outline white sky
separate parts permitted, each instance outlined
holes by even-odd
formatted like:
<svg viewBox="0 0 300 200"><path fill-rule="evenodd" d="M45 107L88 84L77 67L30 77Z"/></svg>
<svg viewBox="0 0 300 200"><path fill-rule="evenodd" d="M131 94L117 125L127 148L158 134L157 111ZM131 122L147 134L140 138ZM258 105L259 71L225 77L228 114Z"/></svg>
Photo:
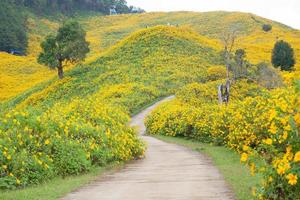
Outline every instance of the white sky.
<svg viewBox="0 0 300 200"><path fill-rule="evenodd" d="M250 12L257 15L273 20L283 23L290 26L294 28L300 29L300 0L127 0L128 4L135 6L140 7L148 12L151 11L213 11L218 10L233 11Z"/></svg>

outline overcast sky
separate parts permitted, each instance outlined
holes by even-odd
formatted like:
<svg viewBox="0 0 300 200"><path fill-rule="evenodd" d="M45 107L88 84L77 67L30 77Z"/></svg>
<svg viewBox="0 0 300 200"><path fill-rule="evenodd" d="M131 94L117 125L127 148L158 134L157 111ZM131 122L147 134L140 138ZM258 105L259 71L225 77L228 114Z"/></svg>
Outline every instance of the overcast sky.
<svg viewBox="0 0 300 200"><path fill-rule="evenodd" d="M266 18L281 22L294 28L300 29L300 0L127 0L128 4L143 8L146 12L153 11L211 11L220 10L233 11L250 12Z"/></svg>

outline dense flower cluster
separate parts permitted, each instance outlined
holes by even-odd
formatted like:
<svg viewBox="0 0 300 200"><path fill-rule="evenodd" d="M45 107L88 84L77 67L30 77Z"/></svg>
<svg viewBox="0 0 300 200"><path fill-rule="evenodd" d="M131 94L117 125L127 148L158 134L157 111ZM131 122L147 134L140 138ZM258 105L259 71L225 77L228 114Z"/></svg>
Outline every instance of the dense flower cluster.
<svg viewBox="0 0 300 200"><path fill-rule="evenodd" d="M172 136L183 136L219 145L225 145L235 150L241 154L241 162L247 163L253 173L258 172L263 173L264 177L264 182L260 187L255 190L255 194L258 199L297 199L300 195L300 184L298 180L300 173L300 167L299 163L300 155L300 139L299 135L300 127L300 102L299 93L292 88L284 89L277 89L273 91L267 91L243 81L233 84L231 101L228 106L221 106L217 104L216 94L210 94L216 90L215 83L201 84L194 83L185 87L177 93L177 98L172 102L165 103L155 110L147 120L147 129L149 134L162 134ZM263 162L259 161L258 157L263 159Z"/></svg>
<svg viewBox="0 0 300 200"><path fill-rule="evenodd" d="M71 103L67 104L57 103L50 109L42 113L38 113L32 109L17 110L13 110L5 115L0 121L0 188L13 188L17 186L24 186L44 181L58 175L64 176L72 174L78 174L89 170L92 165L96 165L101 166L113 161L126 161L143 155L144 149L144 145L138 138L134 130L128 127L129 115L116 106L113 107L107 103L103 104L101 99L91 97L85 100L74 99Z"/></svg>

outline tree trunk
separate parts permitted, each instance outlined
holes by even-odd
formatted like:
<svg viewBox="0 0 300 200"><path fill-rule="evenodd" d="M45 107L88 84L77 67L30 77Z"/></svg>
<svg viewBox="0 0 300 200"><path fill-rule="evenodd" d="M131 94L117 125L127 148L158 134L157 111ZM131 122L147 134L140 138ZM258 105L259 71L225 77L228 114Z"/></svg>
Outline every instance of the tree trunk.
<svg viewBox="0 0 300 200"><path fill-rule="evenodd" d="M230 57L228 56L230 56L228 51L226 49L225 51L226 55L224 56L226 56L225 61L226 59L225 63L226 61L226 75L228 81L230 78L230 71L229 73L230 67Z"/></svg>
<svg viewBox="0 0 300 200"><path fill-rule="evenodd" d="M222 104L223 102L223 84L222 84L218 86L218 96L219 104Z"/></svg>
<svg viewBox="0 0 300 200"><path fill-rule="evenodd" d="M62 61L59 61L58 71L58 75L59 79L63 79L64 76L62 64Z"/></svg>

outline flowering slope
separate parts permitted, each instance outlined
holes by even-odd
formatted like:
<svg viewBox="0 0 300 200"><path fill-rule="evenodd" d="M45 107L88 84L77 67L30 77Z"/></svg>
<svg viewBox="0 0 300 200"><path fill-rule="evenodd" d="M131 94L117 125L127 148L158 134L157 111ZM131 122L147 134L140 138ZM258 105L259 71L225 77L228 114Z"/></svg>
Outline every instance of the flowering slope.
<svg viewBox="0 0 300 200"><path fill-rule="evenodd" d="M0 188L13 188L42 182L56 176L64 176L72 174L78 174L89 170L91 166L104 165L113 161L125 161L143 156L144 150L144 145L138 138L134 130L128 127L129 115L158 98L174 92L176 88L193 81L205 81L208 66L219 64L220 60L218 53L209 46L210 42L204 37L199 36L195 33L181 28L159 26L136 32L119 43L93 63L89 65L80 65L67 72L64 79L50 81L4 104L0 116Z"/></svg>
<svg viewBox="0 0 300 200"><path fill-rule="evenodd" d="M277 39L282 39L290 42L295 50L296 58L298 64L300 57L300 35L299 31L273 21L259 17L249 13L229 12L222 12L206 12L202 13L192 12L150 13L136 14L131 14L112 16L100 16L96 15L88 16L82 16L77 18L84 26L87 31L87 39L90 43L91 51L86 60L87 63L95 60L109 48L132 33L143 28L169 24L174 26L187 27L202 35L207 37L212 48L220 49L221 45L215 44L219 42L223 32L231 27L237 27L240 33L236 48L245 48L248 59L253 63L257 63L263 61L270 61L272 47ZM27 23L29 31L29 46L28 51L29 55L23 58L19 58L15 56L8 56L5 54L0 54L0 69L1 73L0 88L1 97L0 101L9 99L39 83L52 78L56 73L49 70L44 66L38 65L35 60L40 50L39 44L47 34L55 31L58 27L61 21L51 19L37 19L33 14ZM272 25L272 30L268 32L262 30L263 23Z"/></svg>
<svg viewBox="0 0 300 200"><path fill-rule="evenodd" d="M276 89L272 91L268 91L254 84L243 81L236 82L231 89L231 99L228 106L219 106L216 96L218 81L204 84L194 83L186 86L177 92L177 98L172 102L166 103L157 108L147 120L147 130L149 134L161 134L171 136L183 136L218 145L225 145L230 148L235 150L241 154L241 162L246 162L250 167L252 173L258 172L264 174L264 182L257 188L253 187L253 193L257 199L270 199L274 200L283 199L299 199L300 193L300 184L298 180L300 176L300 139L299 135L300 125L300 115L299 108L300 104L299 90L299 86L286 88ZM263 159L263 163L258 162L258 157Z"/></svg>

